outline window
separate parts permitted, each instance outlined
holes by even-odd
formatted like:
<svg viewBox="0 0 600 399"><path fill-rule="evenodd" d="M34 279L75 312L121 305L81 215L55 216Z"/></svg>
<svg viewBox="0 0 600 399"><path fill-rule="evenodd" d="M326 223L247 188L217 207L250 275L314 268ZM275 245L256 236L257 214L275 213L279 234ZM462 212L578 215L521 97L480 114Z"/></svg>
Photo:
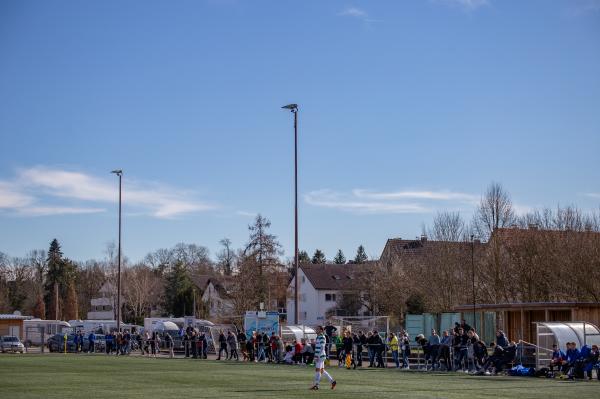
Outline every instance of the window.
<svg viewBox="0 0 600 399"><path fill-rule="evenodd" d="M325 301L336 301L336 294L325 294Z"/></svg>

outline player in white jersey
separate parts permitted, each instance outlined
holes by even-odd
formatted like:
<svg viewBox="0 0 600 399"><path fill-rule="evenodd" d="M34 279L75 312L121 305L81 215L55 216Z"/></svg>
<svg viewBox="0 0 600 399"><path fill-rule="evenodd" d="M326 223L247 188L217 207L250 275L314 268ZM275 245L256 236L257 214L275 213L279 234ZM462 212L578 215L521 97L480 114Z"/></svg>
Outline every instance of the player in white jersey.
<svg viewBox="0 0 600 399"><path fill-rule="evenodd" d="M315 373L314 384L311 388L311 390L319 390L319 385L322 375L326 376L331 384L331 389L335 389L337 383L331 376L324 368L324 364L327 357L326 352L326 338L324 334L324 328L321 326L317 326L317 333L315 351Z"/></svg>

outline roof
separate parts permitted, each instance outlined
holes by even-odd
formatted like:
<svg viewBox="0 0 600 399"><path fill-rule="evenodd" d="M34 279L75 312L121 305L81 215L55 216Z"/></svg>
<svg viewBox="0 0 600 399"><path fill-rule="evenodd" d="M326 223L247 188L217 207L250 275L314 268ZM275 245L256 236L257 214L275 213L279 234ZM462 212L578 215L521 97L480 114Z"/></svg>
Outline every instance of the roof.
<svg viewBox="0 0 600 399"><path fill-rule="evenodd" d="M393 255L398 256L410 256L417 257L425 254L432 250L450 246L456 248L467 250L470 250L471 246L471 242L459 241L437 241L429 240L424 237L422 238L409 240L398 238L388 239L384 249L384 253L388 252ZM482 244L476 241L476 245L480 245Z"/></svg>
<svg viewBox="0 0 600 399"><path fill-rule="evenodd" d="M0 320L27 320L32 319L32 316L27 316L11 314L0 314Z"/></svg>
<svg viewBox="0 0 600 399"><path fill-rule="evenodd" d="M359 279L371 273L377 266L377 262L371 261L358 264L303 264L299 266L315 289L320 290L349 290L356 289Z"/></svg>
<svg viewBox="0 0 600 399"><path fill-rule="evenodd" d="M561 309L584 308L589 307L596 308L600 308L600 303L596 302L517 302L515 303L485 304L476 304L475 307L471 304L459 305L453 308L456 311L471 311L475 308L475 311L487 311L518 310L522 309L526 310L531 309Z"/></svg>
<svg viewBox="0 0 600 399"><path fill-rule="evenodd" d="M584 230L582 231L574 230L542 229L532 225L528 228L515 227L505 228L498 228L494 230L490 239L490 240L495 238L500 239L504 242L518 241L524 238L531 237L547 237L555 239L564 239L575 236L582 237L584 236L597 238L600 237L600 232L589 230Z"/></svg>

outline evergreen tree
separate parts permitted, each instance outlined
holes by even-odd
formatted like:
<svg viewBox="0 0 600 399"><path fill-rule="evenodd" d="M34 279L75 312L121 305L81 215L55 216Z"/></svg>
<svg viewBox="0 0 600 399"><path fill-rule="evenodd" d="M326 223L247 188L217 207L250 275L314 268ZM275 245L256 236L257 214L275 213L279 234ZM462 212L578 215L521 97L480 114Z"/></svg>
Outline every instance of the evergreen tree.
<svg viewBox="0 0 600 399"><path fill-rule="evenodd" d="M63 309L63 299L68 297L68 292L70 285L75 285L76 268L75 264L64 257L58 242L55 238L51 243L47 256L47 270L44 288L45 293L44 298L46 306L46 314L48 319L61 319L61 313ZM58 295L58 304L55 302Z"/></svg>
<svg viewBox="0 0 600 399"><path fill-rule="evenodd" d="M344 264L346 263L346 259L341 249L339 249L336 255L333 260L335 264Z"/></svg>
<svg viewBox="0 0 600 399"><path fill-rule="evenodd" d="M60 245L56 239L53 239L51 243L47 256L47 272L44 286L46 307L47 315L46 319L59 319L60 314L56 314L56 310L58 307L60 313L61 302L60 299L60 294L57 290L64 279L63 277L64 261L62 257L63 255ZM57 305L56 301L57 295L59 303Z"/></svg>
<svg viewBox="0 0 600 399"><path fill-rule="evenodd" d="M354 263L363 263L367 261L368 259L368 257L363 246L361 245L360 245L357 250L357 251L356 255L354 259Z"/></svg>
<svg viewBox="0 0 600 399"><path fill-rule="evenodd" d="M268 233L271 223L268 219L259 214L256 218L254 224L249 226L250 235L249 240L244 252L247 261L256 265L257 276L255 289L260 302L265 302L267 287L266 274L280 269L281 265L278 256L282 253L281 246L277 240L276 236Z"/></svg>
<svg viewBox="0 0 600 399"><path fill-rule="evenodd" d="M314 264L322 264L326 263L326 259L325 255L320 249L316 249L312 259L311 262Z"/></svg>
<svg viewBox="0 0 600 399"><path fill-rule="evenodd" d="M298 260L299 264L303 264L310 263L311 261L310 257L307 252L302 250L303 251L299 251L298 258Z"/></svg>
<svg viewBox="0 0 600 399"><path fill-rule="evenodd" d="M164 305L166 312L174 317L181 317L193 313L193 285L186 269L182 262L176 262L166 277L165 292L165 301Z"/></svg>

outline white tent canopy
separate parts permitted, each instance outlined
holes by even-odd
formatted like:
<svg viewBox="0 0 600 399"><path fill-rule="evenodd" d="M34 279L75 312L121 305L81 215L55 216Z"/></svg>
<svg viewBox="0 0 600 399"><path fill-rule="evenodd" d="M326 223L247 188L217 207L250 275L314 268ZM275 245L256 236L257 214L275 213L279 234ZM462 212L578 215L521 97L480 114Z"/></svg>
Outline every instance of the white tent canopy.
<svg viewBox="0 0 600 399"><path fill-rule="evenodd" d="M550 361L552 344L556 344L562 351L566 351L566 343L573 342L580 348L585 345L600 345L600 329L596 326L590 323L584 322L537 322L537 366L544 365Z"/></svg>
<svg viewBox="0 0 600 399"><path fill-rule="evenodd" d="M281 331L282 339L286 342L291 342L294 340L300 341L303 338L310 342L310 340L316 339L316 334L315 330L311 327L299 325L288 325L281 327Z"/></svg>

